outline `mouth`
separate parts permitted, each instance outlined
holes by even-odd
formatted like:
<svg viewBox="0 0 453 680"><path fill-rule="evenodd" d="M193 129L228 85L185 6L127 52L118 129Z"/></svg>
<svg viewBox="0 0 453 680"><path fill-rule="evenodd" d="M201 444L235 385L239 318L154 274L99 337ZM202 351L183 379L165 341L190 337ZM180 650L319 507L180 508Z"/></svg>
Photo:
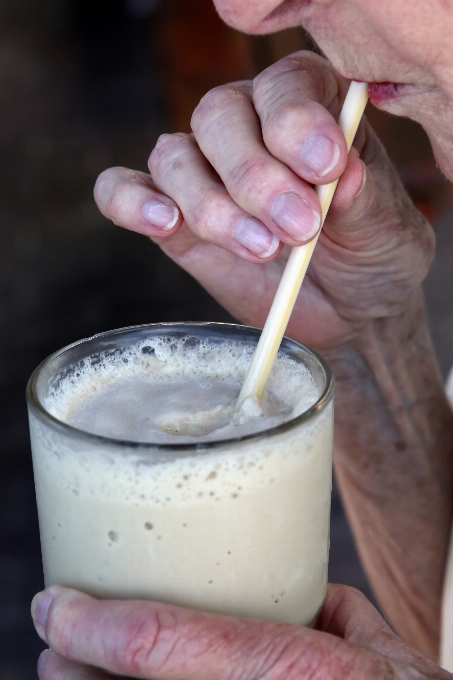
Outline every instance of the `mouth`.
<svg viewBox="0 0 453 680"><path fill-rule="evenodd" d="M377 106L396 99L402 95L407 87L406 83L382 82L371 82L368 84L369 98L371 103Z"/></svg>

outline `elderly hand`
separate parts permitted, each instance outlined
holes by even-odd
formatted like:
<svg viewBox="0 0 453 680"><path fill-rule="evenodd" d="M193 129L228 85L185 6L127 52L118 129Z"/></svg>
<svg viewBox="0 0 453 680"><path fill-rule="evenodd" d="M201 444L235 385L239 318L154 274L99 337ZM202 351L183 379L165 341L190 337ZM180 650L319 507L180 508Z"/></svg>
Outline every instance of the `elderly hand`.
<svg viewBox="0 0 453 680"><path fill-rule="evenodd" d="M151 175L119 168L104 171L97 182L95 196L102 213L120 225L150 236L173 260L189 272L240 321L257 326L264 324L288 255L288 247L307 242L319 228L319 204L312 185L330 182L341 176L335 196L287 330L287 334L319 350L332 366L336 377L335 461L337 477L364 566L381 604L393 626L412 644L435 659L438 651L440 603L451 518L452 413L446 400L427 327L420 284L431 263L434 247L433 231L408 198L383 148L364 119L348 158L344 138L336 122L347 86L323 57L301 51L274 64L250 83L237 83L216 88L203 97L192 118L193 135L162 135L149 160Z"/></svg>
<svg viewBox="0 0 453 680"><path fill-rule="evenodd" d="M390 629L378 613L359 591L345 586L330 585L325 603L318 617L317 630L292 625L214 615L156 602L134 601L99 601L76 591L54 586L37 595L33 601L32 612L38 633L52 648L42 653L38 666L40 680L107 680L106 671L130 677L157 680L298 680L305 678L328 680L384 680L447 679L453 677L404 643Z"/></svg>
<svg viewBox="0 0 453 680"><path fill-rule="evenodd" d="M94 192L100 210L115 223L151 237L176 262L197 279L223 305L239 320L260 327L264 322L289 253L282 245L295 246L309 241L320 228L320 206L312 184L329 183L343 174L287 333L323 351L349 340L367 321L399 314L428 270L434 245L432 231L405 193L379 141L366 122L361 127L348 160L344 137L336 121L347 86L324 59L312 53L302 52L286 58L267 69L251 83L243 82L219 87L206 94L192 116L193 135L162 135L148 160L151 175L122 168L111 168L100 175Z"/></svg>

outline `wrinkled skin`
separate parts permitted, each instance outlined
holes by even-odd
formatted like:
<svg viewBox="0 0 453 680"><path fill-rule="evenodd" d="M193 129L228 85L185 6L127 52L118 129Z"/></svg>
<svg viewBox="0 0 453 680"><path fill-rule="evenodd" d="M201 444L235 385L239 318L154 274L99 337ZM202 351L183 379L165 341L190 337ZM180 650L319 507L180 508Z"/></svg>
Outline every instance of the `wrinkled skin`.
<svg viewBox="0 0 453 680"><path fill-rule="evenodd" d="M316 630L290 625L208 614L161 603L125 601L102 602L75 591L53 586L46 593L51 601L45 626L36 621L45 613L35 601L33 612L39 635L51 645L53 652L45 651L40 659L39 672L41 680L105 680L111 676L99 668L129 677L162 680L299 680L305 678L324 680L392 679L397 680L447 680L452 676L411 649L394 634L376 611L358 591L345 586L330 586L325 603L319 615Z"/></svg>
<svg viewBox="0 0 453 680"><path fill-rule="evenodd" d="M344 139L334 119L338 114L346 86L321 57L310 53L299 53L270 67L253 82L216 88L205 96L193 116L194 135L162 135L149 160L151 176L121 168L110 169L101 175L94 191L100 210L117 224L151 236L173 260L195 277L233 316L250 325L263 325L289 253L281 245L298 245L309 239L295 240L272 220L271 205L282 194L298 194L319 212L319 203L310 183L327 183L345 170L316 249L310 269L288 329L288 334L324 352L351 340L359 328L376 318L398 315L427 272L434 249L433 231L405 194L383 148L368 124L363 124L348 162ZM303 164L298 153L308 135L327 135L341 147L336 167L322 178ZM258 268L259 257L233 239L237 223L251 215L267 232L281 240L278 249ZM169 196L184 215L167 234L145 222L141 214L142 205L151 200L169 204ZM259 124L265 141L260 140ZM244 139L254 139L246 145Z"/></svg>
<svg viewBox="0 0 453 680"><path fill-rule="evenodd" d="M386 615L404 639L433 660L438 658L439 611L452 508L453 417L447 404L426 325L420 284L433 258L433 231L407 198L383 149L364 120L348 159L345 143L335 122L347 85L324 58L301 52L274 64L252 82L217 87L203 98L192 117L193 135L163 135L149 160L150 175L121 167L107 170L99 177L94 194L101 212L117 224L148 236L204 286L239 320L259 327L264 322L290 247L310 241L319 226L319 205L313 186L342 177L288 329L288 334L320 350L331 361L336 377L335 468L363 563ZM89 664L134 677L175 680L279 678L446 678L451 676L396 637L364 598L347 587L331 587L315 630L208 615L155 603L99 601L55 587L34 602L33 613L38 631L54 650L41 656L39 671L43 680L103 680L105 673L82 664ZM419 120L430 135L438 163L453 178L453 83L451 51L452 17L448 1L359 0L215 0L222 18L241 30L261 34L303 23L341 74L371 82L371 98L384 109ZM51 593L52 600L46 625L44 615Z"/></svg>
<svg viewBox="0 0 453 680"><path fill-rule="evenodd" d="M394 114L406 116L421 123L430 138L439 165L449 178L453 180L453 77L451 36L453 32L453 8L450 0L284 0L214 0L218 11L225 21L240 31L259 34L273 32L292 26L302 25L310 34L337 71L346 78L371 83L371 100L381 108ZM379 87L387 83L392 87Z"/></svg>

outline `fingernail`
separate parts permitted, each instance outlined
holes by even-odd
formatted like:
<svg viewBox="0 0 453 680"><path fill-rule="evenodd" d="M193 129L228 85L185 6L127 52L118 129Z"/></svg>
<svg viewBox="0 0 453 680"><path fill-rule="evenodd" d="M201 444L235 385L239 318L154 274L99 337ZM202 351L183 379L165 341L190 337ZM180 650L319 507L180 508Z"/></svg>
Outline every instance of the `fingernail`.
<svg viewBox="0 0 453 680"><path fill-rule="evenodd" d="M47 591L42 591L33 597L31 608L31 614L38 634L46 643L45 629L49 607L53 599Z"/></svg>
<svg viewBox="0 0 453 680"><path fill-rule="evenodd" d="M271 205L271 216L278 226L294 239L298 241L304 241L315 235L318 231L321 224L320 214L311 208L307 202L295 193L286 193L278 196L274 199Z"/></svg>
<svg viewBox="0 0 453 680"><path fill-rule="evenodd" d="M48 658L51 653L51 649L45 649L40 655L38 660L37 669L38 676L41 680L43 675L44 671Z"/></svg>
<svg viewBox="0 0 453 680"><path fill-rule="evenodd" d="M363 191L365 187L367 179L367 170L365 165L363 164L364 165L363 172L363 178L362 183L358 191L355 195L353 199L354 200L356 200L360 195Z"/></svg>
<svg viewBox="0 0 453 680"><path fill-rule="evenodd" d="M262 223L255 219L250 217L244 217L239 220L234 229L233 235L238 244L243 246L262 259L269 257L276 251L280 243L278 238L269 231Z"/></svg>
<svg viewBox="0 0 453 680"><path fill-rule="evenodd" d="M179 217L179 212L177 208L171 205L154 201L147 201L142 208L142 216L146 221L164 231L168 231L174 227Z"/></svg>
<svg viewBox="0 0 453 680"><path fill-rule="evenodd" d="M304 163L320 177L327 175L337 164L340 156L340 146L326 137L319 135L314 135L306 139L301 151L301 158Z"/></svg>

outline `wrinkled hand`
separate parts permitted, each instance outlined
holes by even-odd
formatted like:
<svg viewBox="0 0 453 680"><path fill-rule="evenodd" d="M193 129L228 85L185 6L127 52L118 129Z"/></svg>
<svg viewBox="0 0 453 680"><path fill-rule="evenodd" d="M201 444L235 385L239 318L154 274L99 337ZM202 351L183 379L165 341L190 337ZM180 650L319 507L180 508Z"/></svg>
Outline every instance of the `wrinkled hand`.
<svg viewBox="0 0 453 680"><path fill-rule="evenodd" d="M329 183L343 174L288 329L288 334L324 351L350 339L363 325L374 319L399 314L426 273L432 257L434 241L430 227L405 194L385 152L366 120L361 126L349 159L343 135L336 121L347 86L324 59L303 51L275 63L251 83L245 82L218 87L203 97L192 118L193 135L177 134L161 136L148 161L151 175L116 167L101 173L94 192L100 210L117 224L152 237L172 259L191 274L240 321L261 327L265 320L287 258L288 247L309 242L320 227L320 206L312 184Z"/></svg>
<svg viewBox="0 0 453 680"><path fill-rule="evenodd" d="M299 680L305 678L324 680L403 680L428 679L447 680L453 676L405 644L390 629L375 609L358 590L345 586L330 585L326 600L318 618L317 630L291 625L214 615L162 603L139 601L99 601L76 591L54 586L34 597L32 612L38 633L52 647L41 655L38 666L40 680L107 680L108 676L103 670L129 677L157 680Z"/></svg>

